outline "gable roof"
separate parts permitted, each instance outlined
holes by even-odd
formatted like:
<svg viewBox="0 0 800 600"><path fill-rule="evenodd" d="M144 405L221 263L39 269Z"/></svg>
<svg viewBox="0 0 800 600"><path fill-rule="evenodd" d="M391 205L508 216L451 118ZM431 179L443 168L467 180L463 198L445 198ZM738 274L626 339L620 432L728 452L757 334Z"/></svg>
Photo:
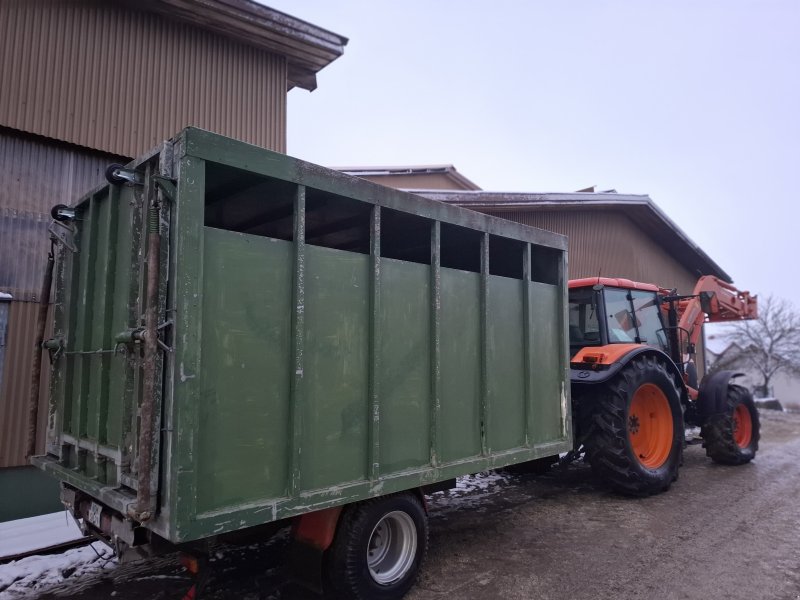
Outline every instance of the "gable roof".
<svg viewBox="0 0 800 600"><path fill-rule="evenodd" d="M378 166L332 167L337 170L356 177L368 178L374 182L382 183L381 178L390 178L422 176L439 176L453 184L453 189L471 190L476 191L481 189L480 187L463 175L451 164L442 164L440 165L396 166Z"/></svg>
<svg viewBox="0 0 800 600"><path fill-rule="evenodd" d="M285 57L288 61L289 88L296 86L310 91L316 89L316 73L342 55L348 39L340 35L250 0L123 0L127 5L159 13L169 18L186 22L203 29L229 37Z"/></svg>
<svg viewBox="0 0 800 600"><path fill-rule="evenodd" d="M653 201L648 195L637 195L602 192L544 193L514 193L474 191L410 190L428 198L479 210L491 210L496 212L525 210L534 211L564 211L619 210L650 235L655 242L670 250L671 254L693 272L706 275L711 274L730 283L733 279L675 224Z"/></svg>

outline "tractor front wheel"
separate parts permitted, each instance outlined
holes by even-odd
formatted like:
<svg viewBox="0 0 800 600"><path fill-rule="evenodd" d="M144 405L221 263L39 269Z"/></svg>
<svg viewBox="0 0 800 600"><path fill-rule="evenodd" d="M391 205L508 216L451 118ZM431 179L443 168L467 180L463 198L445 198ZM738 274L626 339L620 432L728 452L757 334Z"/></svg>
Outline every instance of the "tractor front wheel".
<svg viewBox="0 0 800 600"><path fill-rule="evenodd" d="M744 387L736 385L729 385L725 406L722 413L710 417L701 430L707 455L715 462L730 465L739 465L749 462L754 458L757 451L760 437L760 425L759 416L751 394Z"/></svg>
<svg viewBox="0 0 800 600"><path fill-rule="evenodd" d="M645 356L633 360L601 391L590 399L588 428L584 440L587 458L594 472L616 491L629 495L643 496L666 491L677 478L682 457L683 439L683 416L679 393L674 377L663 362L652 356Z"/></svg>

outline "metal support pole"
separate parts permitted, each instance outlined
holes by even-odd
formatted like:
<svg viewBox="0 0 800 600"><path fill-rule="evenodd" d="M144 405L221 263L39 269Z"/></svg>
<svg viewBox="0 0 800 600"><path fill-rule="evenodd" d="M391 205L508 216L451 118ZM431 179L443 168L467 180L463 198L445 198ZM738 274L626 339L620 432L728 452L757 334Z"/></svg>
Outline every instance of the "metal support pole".
<svg viewBox="0 0 800 600"><path fill-rule="evenodd" d="M38 423L40 387L42 365L41 361L42 357L44 337L52 283L53 269L55 260L54 255L55 242L51 240L51 245L39 300L39 309L37 315L36 338L30 384L27 445L26 459L36 454L36 446Z"/></svg>

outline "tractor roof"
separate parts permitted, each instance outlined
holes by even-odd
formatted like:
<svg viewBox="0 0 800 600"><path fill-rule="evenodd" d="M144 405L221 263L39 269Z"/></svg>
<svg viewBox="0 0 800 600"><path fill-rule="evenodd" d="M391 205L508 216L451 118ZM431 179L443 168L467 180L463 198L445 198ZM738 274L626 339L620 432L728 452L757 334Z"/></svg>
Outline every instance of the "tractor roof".
<svg viewBox="0 0 800 600"><path fill-rule="evenodd" d="M571 289L577 288L592 287L596 285L600 285L608 287L612 287L637 290L658 292L662 290L657 285L646 283L636 282L622 278L593 277L589 278L585 278L570 280L568 286Z"/></svg>

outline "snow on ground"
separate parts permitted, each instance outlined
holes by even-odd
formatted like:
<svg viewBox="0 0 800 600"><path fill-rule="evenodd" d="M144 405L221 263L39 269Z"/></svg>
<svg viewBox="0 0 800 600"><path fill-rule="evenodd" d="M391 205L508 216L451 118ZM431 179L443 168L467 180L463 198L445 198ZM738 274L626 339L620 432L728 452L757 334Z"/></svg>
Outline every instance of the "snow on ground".
<svg viewBox="0 0 800 600"><path fill-rule="evenodd" d="M78 526L70 514L66 510L54 513L0 523L0 559L35 550L46 548L81 538L83 536Z"/></svg>
<svg viewBox="0 0 800 600"><path fill-rule="evenodd" d="M457 478L455 488L431 494L431 499L438 509L447 508L455 509L480 506L485 497L494 493L500 488L508 483L510 479L508 475L499 471L489 471Z"/></svg>
<svg viewBox="0 0 800 600"><path fill-rule="evenodd" d="M71 549L59 554L30 556L16 561L0 565L0 600L28 598L34 598L40 593L69 579L76 579L105 570L115 569L117 563L110 548L100 541L83 547ZM431 499L440 509L444 507L456 509L479 505L486 496L495 493L511 479L502 472L484 472L458 478L455 488L433 494ZM32 534L31 543L50 545L58 543L56 534L63 526L63 514L48 515L53 526L53 537L49 538L41 532ZM12 542L0 537L5 547L12 547ZM16 548L23 548L23 541L18 539ZM18 524L17 534L22 530L20 522L13 522Z"/></svg>
<svg viewBox="0 0 800 600"><path fill-rule="evenodd" d="M34 591L45 589L62 582L67 578L76 579L87 574L114 567L117 563L110 548L101 542L96 542L90 545L71 549L59 554L30 556L10 563L0 565L0 599L20 598L30 594Z"/></svg>

